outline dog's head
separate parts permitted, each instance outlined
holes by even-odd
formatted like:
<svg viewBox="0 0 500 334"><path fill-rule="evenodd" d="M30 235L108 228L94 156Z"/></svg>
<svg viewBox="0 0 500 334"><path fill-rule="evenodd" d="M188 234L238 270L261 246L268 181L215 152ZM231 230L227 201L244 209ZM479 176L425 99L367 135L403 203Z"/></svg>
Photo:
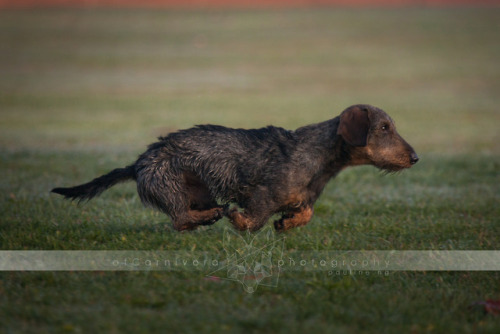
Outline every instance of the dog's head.
<svg viewBox="0 0 500 334"><path fill-rule="evenodd" d="M351 154L351 165L371 164L381 169L388 171L397 171L408 168L417 163L419 159L413 148L398 134L393 120L382 110L370 105L355 105L348 108L341 113L339 124L337 130L337 135L341 136L346 143L352 147Z"/></svg>

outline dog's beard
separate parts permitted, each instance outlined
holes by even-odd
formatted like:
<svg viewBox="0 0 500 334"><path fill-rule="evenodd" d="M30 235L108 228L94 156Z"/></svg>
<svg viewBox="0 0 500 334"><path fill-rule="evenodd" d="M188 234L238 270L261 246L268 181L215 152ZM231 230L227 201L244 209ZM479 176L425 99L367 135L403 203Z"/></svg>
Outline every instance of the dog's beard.
<svg viewBox="0 0 500 334"><path fill-rule="evenodd" d="M385 174L394 174L402 171L405 169L409 168L411 166L405 166L390 164L383 164L381 165L376 165L377 168Z"/></svg>

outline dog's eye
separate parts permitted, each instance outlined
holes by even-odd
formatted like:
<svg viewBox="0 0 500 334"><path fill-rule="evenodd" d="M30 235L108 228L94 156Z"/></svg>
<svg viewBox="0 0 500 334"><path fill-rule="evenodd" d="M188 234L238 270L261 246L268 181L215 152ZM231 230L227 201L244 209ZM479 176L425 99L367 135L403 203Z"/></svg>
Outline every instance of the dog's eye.
<svg viewBox="0 0 500 334"><path fill-rule="evenodd" d="M387 125L383 125L381 128L382 131L387 131L388 130L388 126Z"/></svg>

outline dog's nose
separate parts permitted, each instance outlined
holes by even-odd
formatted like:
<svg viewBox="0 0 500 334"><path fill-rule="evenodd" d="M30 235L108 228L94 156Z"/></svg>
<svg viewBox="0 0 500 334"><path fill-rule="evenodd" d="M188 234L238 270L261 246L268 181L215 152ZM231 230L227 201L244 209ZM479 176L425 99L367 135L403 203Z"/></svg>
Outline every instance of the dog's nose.
<svg viewBox="0 0 500 334"><path fill-rule="evenodd" d="M410 156L410 162L412 165L417 163L419 160L419 159L418 155L414 152L412 152Z"/></svg>

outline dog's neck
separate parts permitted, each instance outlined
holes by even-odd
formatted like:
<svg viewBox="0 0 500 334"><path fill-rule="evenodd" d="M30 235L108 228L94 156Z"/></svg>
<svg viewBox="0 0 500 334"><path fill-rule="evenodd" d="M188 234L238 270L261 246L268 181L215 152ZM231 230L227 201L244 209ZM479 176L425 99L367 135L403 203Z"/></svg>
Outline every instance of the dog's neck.
<svg viewBox="0 0 500 334"><path fill-rule="evenodd" d="M351 156L352 146L348 145L337 133L339 121L339 117L327 121L302 127L296 130L297 142L296 153L292 158L305 167L306 175L302 175L308 180L309 199L312 203L317 199L330 179L335 176L346 167L351 166Z"/></svg>
<svg viewBox="0 0 500 334"><path fill-rule="evenodd" d="M316 161L321 161L320 165L315 166L320 170L327 173L329 177L333 177L344 168L355 164L352 160L352 155L354 148L345 142L341 136L337 135L337 129L341 118L337 117L326 121L298 128L295 132L298 138L297 152L304 156L310 156L316 158Z"/></svg>

